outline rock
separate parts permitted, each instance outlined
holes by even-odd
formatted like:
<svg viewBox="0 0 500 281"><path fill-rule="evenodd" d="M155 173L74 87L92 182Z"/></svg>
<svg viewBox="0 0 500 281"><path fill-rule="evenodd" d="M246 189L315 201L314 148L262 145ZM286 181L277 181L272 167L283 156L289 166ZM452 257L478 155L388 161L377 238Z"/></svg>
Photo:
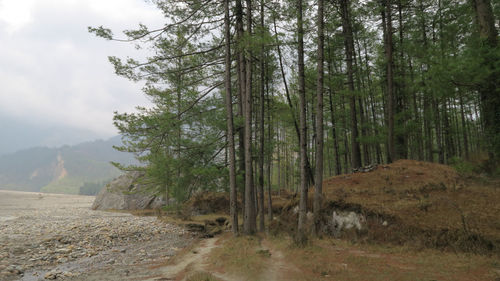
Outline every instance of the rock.
<svg viewBox="0 0 500 281"><path fill-rule="evenodd" d="M129 172L128 174L122 175L115 179L101 190L97 196L92 206L92 210L108 210L112 209L119 210L130 210L153 209L160 208L165 204L162 198L158 196L152 195L146 192L147 187L143 184L139 184L137 181L145 175L141 172Z"/></svg>
<svg viewBox="0 0 500 281"><path fill-rule="evenodd" d="M51 271L49 272L44 275L44 279L47 279L52 280L57 279L59 275L61 275L62 272L58 271Z"/></svg>
<svg viewBox="0 0 500 281"><path fill-rule="evenodd" d="M188 230L194 232L205 232L206 229L204 225L195 223L189 223L185 225Z"/></svg>
<svg viewBox="0 0 500 281"><path fill-rule="evenodd" d="M348 230L354 228L359 231L366 225L366 218L361 214L356 213L351 211L349 212L338 211L333 211L332 218L330 224L330 228L332 232L335 237L339 237L343 230Z"/></svg>

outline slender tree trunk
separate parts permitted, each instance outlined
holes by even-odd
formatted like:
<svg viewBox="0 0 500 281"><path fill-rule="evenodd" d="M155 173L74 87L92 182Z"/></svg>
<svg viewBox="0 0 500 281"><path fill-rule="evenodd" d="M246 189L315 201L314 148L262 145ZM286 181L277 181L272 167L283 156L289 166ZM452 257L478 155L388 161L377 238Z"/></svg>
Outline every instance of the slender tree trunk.
<svg viewBox="0 0 500 281"><path fill-rule="evenodd" d="M462 131L463 135L464 151L465 159L468 160L469 160L470 156L469 155L469 150L468 131L466 127L466 121L464 109L464 105L463 98L461 93L459 93L460 112L461 118Z"/></svg>
<svg viewBox="0 0 500 281"><path fill-rule="evenodd" d="M393 49L392 26L392 5L391 0L384 0L385 16L385 31L384 40L386 60L387 92L387 109L388 131L387 141L388 143L388 159L390 163L397 160L395 145L394 124L394 90L393 57Z"/></svg>
<svg viewBox="0 0 500 281"><path fill-rule="evenodd" d="M245 132L244 137L245 159L245 197L244 232L248 235L256 232L256 221L255 202L254 200L255 196L253 182L253 172L252 149L252 106L253 102L252 87L252 58L250 50L246 50L245 60L246 68L245 96L244 111L245 114L244 127ZM247 33L249 37L252 33L252 27L251 29L252 19L251 0L246 0L247 28Z"/></svg>
<svg viewBox="0 0 500 281"><path fill-rule="evenodd" d="M500 70L498 67L500 57L497 50L498 46L498 32L495 26L495 17L490 0L471 0L475 13L476 25L478 26L480 39L482 40L482 47L480 51L480 55L483 59L482 66L485 70L489 70L488 77L484 79L479 88L480 99L481 103L481 114L487 146L487 148L491 163L496 165L500 164L500 115L499 111L500 105Z"/></svg>
<svg viewBox="0 0 500 281"><path fill-rule="evenodd" d="M414 133L413 136L414 140L417 144L416 143L417 154L417 158L420 162L424 160L424 150L423 145L422 138L424 135L422 131L422 125L420 120L420 116L418 104L417 99L417 94L415 90L413 90L412 97L413 116L415 124L417 125L417 129ZM413 84L415 84L414 71L412 61L409 56L408 61L408 63L410 71L411 80Z"/></svg>
<svg viewBox="0 0 500 281"><path fill-rule="evenodd" d="M351 141L352 163L352 168L357 168L361 167L361 157L360 146L358 138L358 129L356 107L356 101L353 76L354 72L353 65L354 43L350 17L350 0L341 0L341 11L344 40L346 53L347 75L348 80L347 82L350 93L349 101L351 120L351 131L352 137Z"/></svg>
<svg viewBox="0 0 500 281"><path fill-rule="evenodd" d="M395 120L399 128L398 133L394 133L395 139L395 150L397 159L404 159L408 158L408 139L406 135L405 128L406 118L404 112L406 109L406 98L407 94L406 83L406 68L404 56L404 30L402 9L402 5L401 0L398 0L397 6L398 6L399 35L399 77L399 82L396 84L398 89L397 89L395 98L396 104L394 108L395 115L400 117Z"/></svg>
<svg viewBox="0 0 500 281"><path fill-rule="evenodd" d="M293 119L295 129L296 133L298 139L300 139L300 131L299 126L297 123L297 119L295 115L295 109L292 103L288 86L284 69L282 55L279 41L278 36L276 22L275 18L273 16L273 22L276 41L278 56L280 67L281 74L283 82L285 89L285 94L288 106ZM310 163L309 158L306 153L306 163L307 179L310 183L314 185L314 179L312 169Z"/></svg>
<svg viewBox="0 0 500 281"><path fill-rule="evenodd" d="M439 163L444 164L444 152L442 142L442 129L440 115L441 117L439 103L437 97L433 97L434 117L434 122L436 133L436 138L438 153L438 159Z"/></svg>
<svg viewBox="0 0 500 281"><path fill-rule="evenodd" d="M373 89L372 81L370 73L371 73L369 65L368 51L367 50L368 46L365 39L364 41L363 39L364 51L364 60L368 85L369 96L368 98L370 105L373 126L373 132L375 136L379 135L377 120L376 116ZM376 160L379 165L382 161L382 157L381 146L379 142L378 141L375 145L374 143L375 148Z"/></svg>
<svg viewBox="0 0 500 281"><path fill-rule="evenodd" d="M305 86L304 54L304 45L303 38L304 34L303 25L303 4L302 0L297 0L297 21L298 57L299 103L300 138L299 142L300 158L300 190L299 213L297 235L296 239L299 244L303 244L307 240L306 227L307 199L307 183L306 176L307 178L306 161L307 154L306 133L306 109Z"/></svg>
<svg viewBox="0 0 500 281"><path fill-rule="evenodd" d="M227 131L227 135L226 137L228 141L229 151L229 173L230 195L230 213L232 232L236 236L238 232L237 197L236 180L235 149L234 134L233 112L231 86L231 60L230 39L231 41L230 28L229 0L224 0L224 7L225 15L224 19L225 33L225 93L226 91L225 99L226 111Z"/></svg>
<svg viewBox="0 0 500 281"><path fill-rule="evenodd" d="M245 59L243 51L240 46L237 50L237 68L238 74L237 78L238 84L238 113L237 115L240 120L243 120L245 115L244 111L245 109L244 103L245 99L246 82L245 65ZM241 181L236 183L240 186L240 190L242 193L242 214L245 218L246 195L245 194L245 163L244 130L244 126L238 126L238 142L239 148L238 152L239 156L239 168L238 174L240 174ZM242 42L244 34L243 19L243 10L241 0L236 0L235 4L236 24L237 42Z"/></svg>
<svg viewBox="0 0 500 281"><path fill-rule="evenodd" d="M329 102L330 108L331 120L332 126L331 124L333 142L334 146L334 150L335 170L335 174L337 175L341 174L341 167L339 153L339 145L336 127L335 110L334 104L333 101L333 85L330 84L328 91L329 93ZM332 70L330 60L329 58L328 63L328 71L331 76L332 74Z"/></svg>
<svg viewBox="0 0 500 281"><path fill-rule="evenodd" d="M259 202L258 206L259 220L259 231L265 231L264 219L264 153L264 138L265 134L264 121L264 111L265 107L264 103L265 93L265 59L264 44L261 45L260 68L260 115L259 119L260 123L260 146L259 169L259 196L258 200ZM265 1L261 0L260 7L260 21L262 33L264 29L264 2Z"/></svg>
<svg viewBox="0 0 500 281"><path fill-rule="evenodd" d="M317 17L318 25L318 49L317 70L318 74L317 87L317 96L316 100L317 104L316 113L316 129L317 133L316 140L316 156L315 179L315 188L313 210L316 236L319 234L320 222L320 215L322 200L323 164L323 147L324 143L323 116L323 112L324 72L324 22L323 18L324 8L324 0L318 0L318 13Z"/></svg>
<svg viewBox="0 0 500 281"><path fill-rule="evenodd" d="M268 194L268 201L267 199L268 207L268 220L269 224L273 219L272 204L272 196L271 192L272 184L272 167L271 167L273 160L273 156L272 133L271 107L271 100L269 88L269 77L266 72L266 82L267 110L268 114L267 115L268 141L270 149L267 152L268 157L267 164L267 178L268 190L267 188ZM266 71L268 68L266 62Z"/></svg>

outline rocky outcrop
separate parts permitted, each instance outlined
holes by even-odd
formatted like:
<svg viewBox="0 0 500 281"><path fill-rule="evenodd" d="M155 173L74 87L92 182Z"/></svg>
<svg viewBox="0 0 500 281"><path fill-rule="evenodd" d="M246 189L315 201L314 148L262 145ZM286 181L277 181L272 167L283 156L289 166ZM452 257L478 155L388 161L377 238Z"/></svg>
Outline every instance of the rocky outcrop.
<svg viewBox="0 0 500 281"><path fill-rule="evenodd" d="M140 172L130 172L120 176L104 187L97 196L92 206L92 210L131 210L154 209L159 208L164 205L164 201L161 197L153 195L146 189L148 189L146 185L138 183L138 179L142 177L144 174Z"/></svg>

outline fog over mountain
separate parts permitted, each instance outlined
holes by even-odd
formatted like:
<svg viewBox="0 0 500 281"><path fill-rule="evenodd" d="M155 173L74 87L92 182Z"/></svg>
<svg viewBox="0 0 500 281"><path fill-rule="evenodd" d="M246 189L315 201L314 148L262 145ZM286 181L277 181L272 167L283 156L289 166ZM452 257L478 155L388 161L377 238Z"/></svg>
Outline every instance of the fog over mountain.
<svg viewBox="0 0 500 281"><path fill-rule="evenodd" d="M0 114L0 127L2 130L2 136L0 139L0 156L7 154L34 147L48 147L52 148L67 145L75 145L83 142L95 140L103 137L92 131L83 129L60 125L42 123L35 120L31 121L25 121Z"/></svg>
<svg viewBox="0 0 500 281"><path fill-rule="evenodd" d="M0 156L0 189L6 189L26 191L35 191L77 194L85 183L100 183L111 180L122 173L109 162L111 161L118 162L124 164L130 164L135 162L133 154L116 151L113 146L122 144L120 136L116 136L107 140L100 140L85 142L71 146L67 145L58 147L35 147Z"/></svg>

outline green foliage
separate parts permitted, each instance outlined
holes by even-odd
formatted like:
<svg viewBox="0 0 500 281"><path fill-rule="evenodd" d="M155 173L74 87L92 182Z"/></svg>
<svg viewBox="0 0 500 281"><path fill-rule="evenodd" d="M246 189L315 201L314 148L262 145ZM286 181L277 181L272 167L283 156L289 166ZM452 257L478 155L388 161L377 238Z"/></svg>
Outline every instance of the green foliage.
<svg viewBox="0 0 500 281"><path fill-rule="evenodd" d="M83 184L83 180L73 177L67 176L65 177L52 182L45 186L43 186L40 190L41 192L50 193L73 194L79 194L80 190L80 186Z"/></svg>
<svg viewBox="0 0 500 281"><path fill-rule="evenodd" d="M449 160L449 165L451 165L460 175L465 176L471 176L477 169L476 165L468 161L462 159L458 157L454 157Z"/></svg>
<svg viewBox="0 0 500 281"><path fill-rule="evenodd" d="M103 187L104 187L110 182L108 181L104 181L100 182L84 182L84 183L79 189L79 193L77 194L84 195L97 195Z"/></svg>
<svg viewBox="0 0 500 281"><path fill-rule="evenodd" d="M221 103L219 88L222 84L211 74L220 69L199 67L209 61L217 58L217 50L197 53L197 49L211 50L210 44L187 39L193 31L189 25L179 25L169 29L169 31L150 38L157 57L148 58L146 62L139 62L131 58L125 62L115 57L109 57L117 74L132 80L145 79L144 94L148 96L154 105L150 108L139 108L137 113L115 113L114 124L124 137L124 145L114 147L120 151L135 153L142 166L113 164L118 168L124 170L140 170L145 171L144 183L151 187L150 192L157 194L167 194L181 202L189 198L194 192L202 190L218 190L225 189L224 183L226 170L223 155L225 144L225 113ZM139 30L125 32L128 37L144 37L150 32L142 25ZM160 2L159 7L169 11L169 16L175 17L185 12L177 7L163 7Z"/></svg>
<svg viewBox="0 0 500 281"><path fill-rule="evenodd" d="M92 33L99 37L105 38L106 39L111 40L113 36L113 34L111 30L103 27L104 26L97 27L99 28L88 27L88 32Z"/></svg>

